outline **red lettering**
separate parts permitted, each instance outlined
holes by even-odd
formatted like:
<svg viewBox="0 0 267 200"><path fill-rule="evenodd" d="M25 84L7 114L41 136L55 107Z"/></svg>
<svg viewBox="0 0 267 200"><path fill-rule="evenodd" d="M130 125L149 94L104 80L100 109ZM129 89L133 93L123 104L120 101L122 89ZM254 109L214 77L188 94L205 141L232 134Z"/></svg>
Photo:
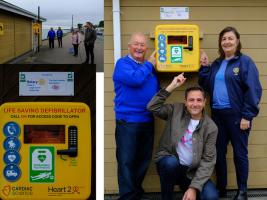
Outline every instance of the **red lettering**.
<svg viewBox="0 0 267 200"><path fill-rule="evenodd" d="M16 113L16 108L11 108L7 107L9 108L4 108L4 113Z"/></svg>

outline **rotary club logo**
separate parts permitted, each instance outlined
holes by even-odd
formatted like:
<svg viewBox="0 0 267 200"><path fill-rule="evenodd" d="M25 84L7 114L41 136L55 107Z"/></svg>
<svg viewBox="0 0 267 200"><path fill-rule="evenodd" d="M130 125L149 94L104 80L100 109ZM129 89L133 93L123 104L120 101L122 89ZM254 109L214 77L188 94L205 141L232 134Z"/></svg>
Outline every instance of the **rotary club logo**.
<svg viewBox="0 0 267 200"><path fill-rule="evenodd" d="M234 67L233 69L234 75L238 75L239 71L239 68L238 67Z"/></svg>
<svg viewBox="0 0 267 200"><path fill-rule="evenodd" d="M2 195L3 194L7 197L8 197L11 191L11 186L9 185L7 185L3 187L1 191L2 191Z"/></svg>
<svg viewBox="0 0 267 200"><path fill-rule="evenodd" d="M39 79L38 81L39 85L45 85L46 83L45 79Z"/></svg>

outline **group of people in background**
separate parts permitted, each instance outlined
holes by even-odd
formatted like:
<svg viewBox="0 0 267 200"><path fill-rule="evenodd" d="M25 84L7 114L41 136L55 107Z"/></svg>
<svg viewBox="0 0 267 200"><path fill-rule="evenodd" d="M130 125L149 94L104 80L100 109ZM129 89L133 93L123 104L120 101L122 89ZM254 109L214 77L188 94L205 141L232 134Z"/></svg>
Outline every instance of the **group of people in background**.
<svg viewBox="0 0 267 200"><path fill-rule="evenodd" d="M81 64L94 64L94 44L97 37L95 29L93 28L93 24L89 22L86 22L84 26L84 44L86 55L86 60ZM79 46L82 41L81 36L78 30L74 30L72 33L72 43L74 50L74 56L78 56L78 52ZM91 57L91 62L89 62L89 61Z"/></svg>
<svg viewBox="0 0 267 200"><path fill-rule="evenodd" d="M183 103L165 103L167 99L175 89L183 85L187 79L183 73L175 76L168 86L161 89L155 70L155 51L146 61L145 56L147 49L147 37L142 33L133 33L128 44L129 54L119 59L116 64L113 75L114 87L116 95L114 100L115 104L116 126L115 134L116 144L116 154L118 165L118 173L119 195L121 200L144 200L142 184L150 162L152 154L154 134L154 122L153 115L166 121L155 156L157 171L160 178L162 199L167 200L173 199L174 186L178 184L183 192L183 200L215 200L226 196L227 190L227 165L226 160L227 146L230 141L233 147L234 162L238 189L233 200L247 200L248 161L248 139L253 119L259 112L259 104L262 93L262 89L259 79L259 74L256 66L252 59L241 52L241 47L240 35L234 27L226 27L220 32L218 41L219 51L219 57L210 64L207 54L201 49L199 77L199 85L186 88ZM210 94L211 119L204 111L206 100L206 92ZM216 174L216 186L210 179L215 167Z"/></svg>
<svg viewBox="0 0 267 200"><path fill-rule="evenodd" d="M84 46L86 54L86 60L81 64L94 64L94 44L97 37L97 35L92 23L90 22L86 22L84 26L84 36L82 37L79 31L80 30L73 29L72 32L71 38L71 42L73 46L73 56L78 56L79 52L79 46L81 43L83 37ZM54 41L57 36L58 43L58 47L62 49L62 42L63 32L61 28L62 27L58 27L58 30L55 32L52 27L51 27L48 33L47 37L49 41L49 48L54 48Z"/></svg>
<svg viewBox="0 0 267 200"><path fill-rule="evenodd" d="M62 27L58 27L57 31L55 32L52 27L51 27L48 33L47 37L49 41L49 48L54 48L54 41L57 36L58 43L58 47L61 48L62 48L62 42L63 32L61 28Z"/></svg>

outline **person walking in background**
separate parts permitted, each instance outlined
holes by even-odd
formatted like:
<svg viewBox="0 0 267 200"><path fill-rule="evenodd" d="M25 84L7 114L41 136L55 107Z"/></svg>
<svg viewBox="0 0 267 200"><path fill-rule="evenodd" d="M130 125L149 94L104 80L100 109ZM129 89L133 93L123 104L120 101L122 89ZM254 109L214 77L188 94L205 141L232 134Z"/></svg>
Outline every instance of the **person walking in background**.
<svg viewBox="0 0 267 200"><path fill-rule="evenodd" d="M259 74L256 65L250 57L241 53L241 48L240 35L234 27L227 27L219 33L219 51L220 57L218 58L210 65L206 53L202 52L200 61L202 65L199 72L199 84L209 92L211 100L210 100L212 111L212 118L218 127L217 148L217 161L216 165L217 185L218 190L221 197L226 196L227 176L227 165L226 161L227 147L230 140L233 148L234 160L238 190L234 200L247 200L247 186L249 162L248 159L248 138L252 124L252 120L259 113L259 109L258 105L262 94L262 88L259 79Z"/></svg>
<svg viewBox="0 0 267 200"><path fill-rule="evenodd" d="M62 42L63 32L61 28L62 27L58 27L58 29L56 33L58 42L58 47L60 48L61 47L62 49Z"/></svg>
<svg viewBox="0 0 267 200"><path fill-rule="evenodd" d="M113 75L114 86L116 95L114 100L115 104L116 126L115 134L116 144L116 154L118 165L118 179L120 200L140 200L144 191L142 187L142 184L151 159L153 146L154 134L154 126L152 114L146 109L146 105L159 89L159 83L154 69L155 61L155 52L145 61L145 56L147 49L147 37L142 33L133 33L128 44L129 54L121 58L117 61Z"/></svg>
<svg viewBox="0 0 267 200"><path fill-rule="evenodd" d="M74 52L73 56L78 56L78 49L79 45L81 42L81 36L79 34L78 30L74 30L72 33L72 38L71 36L72 42L72 44L74 48Z"/></svg>
<svg viewBox="0 0 267 200"><path fill-rule="evenodd" d="M218 200L218 194L215 185L211 182L210 178L213 172L216 161L216 141L218 130L214 122L204 113L204 109L206 101L206 95L204 89L198 86L189 87L185 91L184 103L177 103L166 104L165 101L175 89L183 85L186 79L182 73L175 77L171 83L166 88L159 91L152 99L146 107L156 116L166 121L164 131L161 137L159 146L156 153L156 158L157 170L160 177L162 200L173 200L173 195L174 185L179 185L181 189L184 193L183 200L194 200L198 199L205 200Z"/></svg>
<svg viewBox="0 0 267 200"><path fill-rule="evenodd" d="M48 33L47 37L49 40L49 48L54 48L54 41L56 36L55 32L52 27L51 27Z"/></svg>
<svg viewBox="0 0 267 200"><path fill-rule="evenodd" d="M86 22L84 26L85 28L84 45L86 53L86 59L84 63L82 64L89 64L89 55L90 53L91 60L90 64L94 64L94 44L97 36L96 33L95 29L93 28L93 24L90 22Z"/></svg>

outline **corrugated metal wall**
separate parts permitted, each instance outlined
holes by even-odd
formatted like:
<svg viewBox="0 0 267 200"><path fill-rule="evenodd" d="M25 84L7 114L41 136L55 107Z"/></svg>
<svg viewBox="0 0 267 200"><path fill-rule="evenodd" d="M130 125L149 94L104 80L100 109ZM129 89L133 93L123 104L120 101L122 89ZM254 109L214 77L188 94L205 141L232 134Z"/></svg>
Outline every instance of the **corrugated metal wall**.
<svg viewBox="0 0 267 200"><path fill-rule="evenodd" d="M148 34L153 33L156 25L161 24L172 24L176 23L187 24L196 24L200 26L200 30L205 34L200 43L201 47L208 53L210 60L214 60L217 56L218 36L219 32L226 26L235 26L241 35L241 40L243 47L243 52L251 56L256 63L260 73L260 80L263 87L263 96L260 105L261 109L259 115L253 122L253 127L250 135L249 144L250 174L249 172L249 188L267 188L267 129L266 125L267 117L267 44L267 1L263 0L238 0L234 1L228 0L223 1L215 0L180 0L182 1L170 0L161 1L159 0L138 0L134 1L128 0L121 0L121 20L122 42L122 55L128 54L127 43L132 32L141 31ZM114 132L115 128L113 106L113 101L114 95L113 88L112 75L114 67L113 54L112 0L105 0L105 41L104 52L105 92L105 189L105 193L118 193L117 178L117 166L115 154L115 139ZM189 11L190 19L178 21L169 20L160 20L160 7L168 7L189 7ZM144 182L145 191L160 191L159 179L155 169L155 164L152 162ZM183 96L184 88L196 83L198 78L196 73L186 74L188 80L186 85L180 88L172 94L169 101L182 100ZM236 188L235 174L232 156L232 150L229 145L228 156L228 164L229 188ZM165 74L159 73L158 75L162 86L170 82L175 74ZM160 134L162 133L164 123L156 119L156 131L155 146L157 146ZM151 38L149 42L150 53L154 47L154 42Z"/></svg>

